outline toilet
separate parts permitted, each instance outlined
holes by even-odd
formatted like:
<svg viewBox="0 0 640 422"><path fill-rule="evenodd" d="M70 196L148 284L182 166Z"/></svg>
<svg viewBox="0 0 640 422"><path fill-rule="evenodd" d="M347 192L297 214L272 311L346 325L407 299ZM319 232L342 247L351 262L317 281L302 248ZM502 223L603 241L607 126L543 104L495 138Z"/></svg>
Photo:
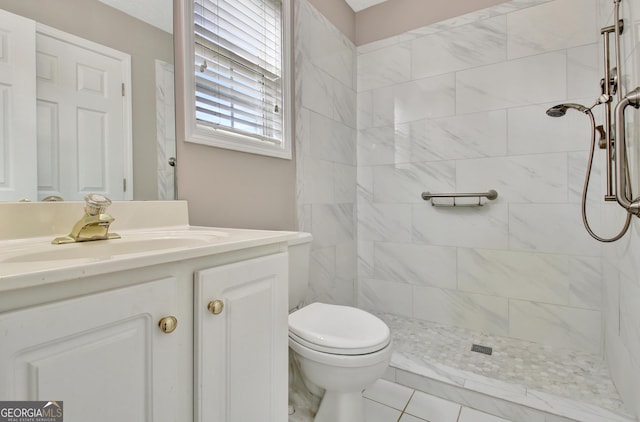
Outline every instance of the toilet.
<svg viewBox="0 0 640 422"><path fill-rule="evenodd" d="M312 236L308 233L300 233L297 238L289 242L289 309L289 346L294 359L298 362L303 380L311 392L324 392L314 422L364 422L364 405L361 392L382 376L389 364L391 352L391 340L389 327L381 320L368 312L352 307L315 302L301 307L308 287L309 262Z"/></svg>

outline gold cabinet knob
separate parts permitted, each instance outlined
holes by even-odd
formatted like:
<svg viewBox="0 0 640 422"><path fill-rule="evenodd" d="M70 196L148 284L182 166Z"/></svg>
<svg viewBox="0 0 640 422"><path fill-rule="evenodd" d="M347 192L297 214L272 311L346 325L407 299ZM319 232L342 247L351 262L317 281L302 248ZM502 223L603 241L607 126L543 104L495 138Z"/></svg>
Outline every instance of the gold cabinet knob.
<svg viewBox="0 0 640 422"><path fill-rule="evenodd" d="M207 307L207 308L212 314L217 315L221 313L224 307L224 305L223 301L219 300L215 300L210 302L209 303Z"/></svg>
<svg viewBox="0 0 640 422"><path fill-rule="evenodd" d="M177 327L178 321L176 320L178 319L173 316L168 316L161 319L158 324L160 328L163 332L168 334L173 332Z"/></svg>

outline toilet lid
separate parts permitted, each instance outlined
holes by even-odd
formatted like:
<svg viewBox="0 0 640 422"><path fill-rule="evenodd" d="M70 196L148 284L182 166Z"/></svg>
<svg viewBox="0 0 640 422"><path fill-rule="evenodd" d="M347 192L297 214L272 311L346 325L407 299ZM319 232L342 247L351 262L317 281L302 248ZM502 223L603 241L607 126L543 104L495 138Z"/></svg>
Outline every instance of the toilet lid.
<svg viewBox="0 0 640 422"><path fill-rule="evenodd" d="M356 308L345 306L320 303L313 303L296 311L289 315L289 333L291 338L307 347L319 351L336 354L353 355L371 353L384 348L390 341L390 330L384 322L372 314Z"/></svg>

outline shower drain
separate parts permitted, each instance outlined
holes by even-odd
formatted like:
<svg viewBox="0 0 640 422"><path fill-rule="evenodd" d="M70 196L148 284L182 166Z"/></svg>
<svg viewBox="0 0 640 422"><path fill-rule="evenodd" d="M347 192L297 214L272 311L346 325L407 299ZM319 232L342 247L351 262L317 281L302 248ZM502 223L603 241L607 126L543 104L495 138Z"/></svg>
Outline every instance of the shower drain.
<svg viewBox="0 0 640 422"><path fill-rule="evenodd" d="M476 344L472 344L471 351L481 353L488 355L492 355L492 347L484 346Z"/></svg>

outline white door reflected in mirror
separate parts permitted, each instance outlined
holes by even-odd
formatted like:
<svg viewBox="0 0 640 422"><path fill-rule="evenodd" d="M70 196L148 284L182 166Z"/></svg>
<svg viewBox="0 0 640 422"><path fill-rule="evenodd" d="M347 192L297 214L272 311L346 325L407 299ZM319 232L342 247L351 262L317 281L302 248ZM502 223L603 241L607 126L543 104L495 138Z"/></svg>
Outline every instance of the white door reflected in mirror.
<svg viewBox="0 0 640 422"><path fill-rule="evenodd" d="M34 200L37 195L36 140L36 117L35 36L35 21L0 10L0 42L3 47L0 51L0 200L5 201Z"/></svg>
<svg viewBox="0 0 640 422"><path fill-rule="evenodd" d="M131 60L130 55L39 24L36 39L37 109L38 199L54 195L69 200L81 200L88 192L100 192L115 200L132 199L131 184L132 175L131 108L130 88Z"/></svg>

